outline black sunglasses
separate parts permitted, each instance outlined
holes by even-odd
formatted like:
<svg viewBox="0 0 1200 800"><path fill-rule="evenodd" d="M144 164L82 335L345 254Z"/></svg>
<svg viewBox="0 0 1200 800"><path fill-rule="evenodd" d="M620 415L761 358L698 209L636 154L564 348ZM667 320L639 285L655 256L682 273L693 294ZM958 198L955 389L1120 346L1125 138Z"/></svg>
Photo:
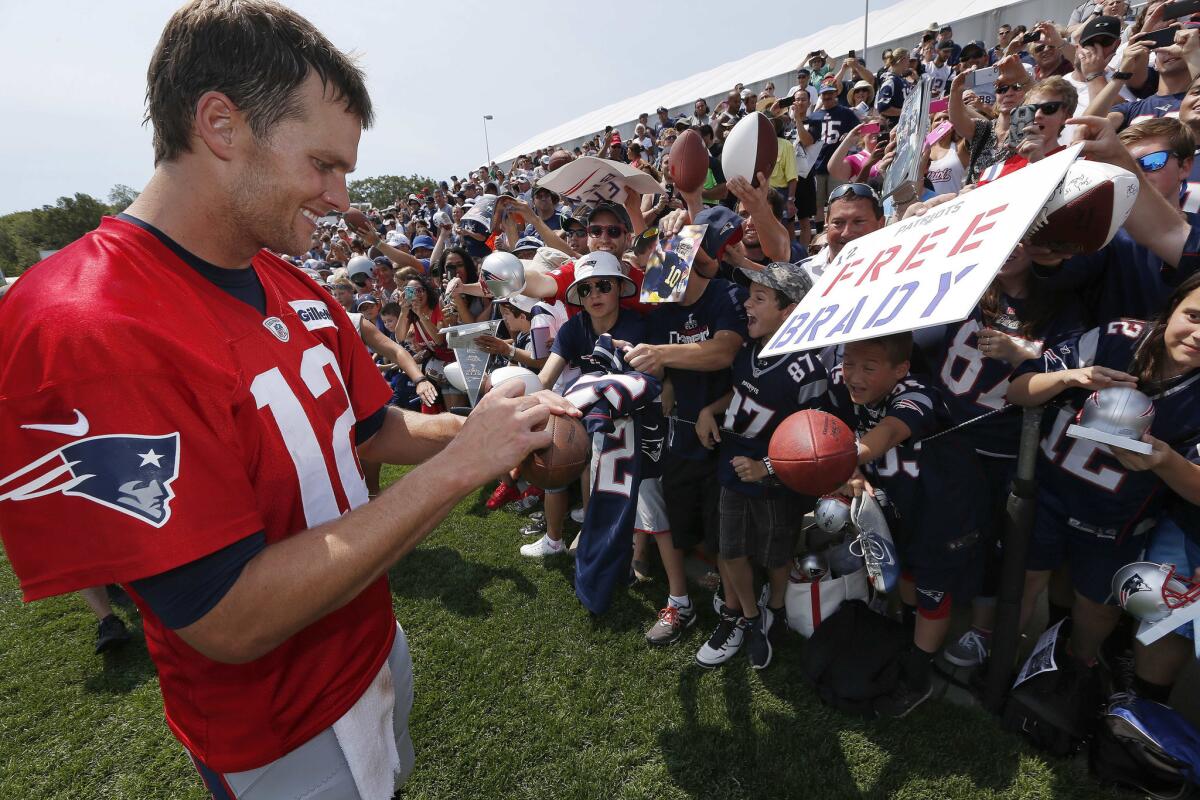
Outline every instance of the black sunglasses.
<svg viewBox="0 0 1200 800"><path fill-rule="evenodd" d="M1065 104L1061 101L1050 101L1042 103L1028 104L1028 107L1032 108L1036 111L1040 111L1047 116L1052 115L1060 111Z"/></svg>
<svg viewBox="0 0 1200 800"><path fill-rule="evenodd" d="M613 291L614 285L610 279L598 279L595 284L583 283L578 287L578 294L581 299L588 297L594 289L598 294L607 294Z"/></svg>
<svg viewBox="0 0 1200 800"><path fill-rule="evenodd" d="M1017 83L1013 84L995 84L994 89L995 93L997 96L1008 93L1010 91L1019 91L1025 88L1025 84Z"/></svg>
<svg viewBox="0 0 1200 800"><path fill-rule="evenodd" d="M620 225L590 225L587 230L588 235L594 238L599 238L606 233L610 239L615 239L621 237L625 232L625 228Z"/></svg>

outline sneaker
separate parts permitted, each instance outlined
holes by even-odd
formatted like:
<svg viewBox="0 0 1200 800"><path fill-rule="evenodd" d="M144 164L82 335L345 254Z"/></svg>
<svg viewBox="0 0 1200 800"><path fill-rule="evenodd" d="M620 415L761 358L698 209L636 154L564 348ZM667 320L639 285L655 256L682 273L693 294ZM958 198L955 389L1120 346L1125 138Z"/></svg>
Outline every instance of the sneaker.
<svg viewBox="0 0 1200 800"><path fill-rule="evenodd" d="M519 513L524 513L529 511L536 507L541 502L541 497L534 495L523 496L513 504L513 508Z"/></svg>
<svg viewBox="0 0 1200 800"><path fill-rule="evenodd" d="M945 647L943 651L943 656L946 661L958 667L977 667L985 661L989 652L990 636L980 633L976 628L972 628L967 631L955 642Z"/></svg>
<svg viewBox="0 0 1200 800"><path fill-rule="evenodd" d="M698 618L694 606L678 607L669 604L659 612L658 619L647 631L645 636L648 643L653 646L667 646L673 644L681 638L683 631L695 624Z"/></svg>
<svg viewBox="0 0 1200 800"><path fill-rule="evenodd" d="M566 545L560 540L554 540L545 535L533 543L521 547L520 550L521 555L533 558L541 558L566 552Z"/></svg>
<svg viewBox="0 0 1200 800"><path fill-rule="evenodd" d="M492 494L486 502L486 508L493 511L501 508L509 503L520 499L521 493L515 486L504 482L500 482Z"/></svg>
<svg viewBox="0 0 1200 800"><path fill-rule="evenodd" d="M521 534L525 536L539 536L545 534L547 530L544 518L537 518L531 517L527 523L520 530Z"/></svg>
<svg viewBox="0 0 1200 800"><path fill-rule="evenodd" d="M130 640L131 636L124 622L114 614L110 614L99 622L98 626L95 653L100 654L114 648L121 646Z"/></svg>
<svg viewBox="0 0 1200 800"><path fill-rule="evenodd" d="M778 609L765 608L772 614L772 622L768 630L768 638L773 646L780 644L787 635L790 629L787 624L788 620L786 606Z"/></svg>
<svg viewBox="0 0 1200 800"><path fill-rule="evenodd" d="M772 626L773 618L772 612L764 607L760 609L760 614L755 620L743 620L747 628L747 650L750 663L753 669L758 670L765 669L770 663L774 652L768 636L768 632Z"/></svg>
<svg viewBox="0 0 1200 800"><path fill-rule="evenodd" d="M722 606L720 622L714 632L696 654L695 660L698 665L705 668L715 668L723 664L733 657L741 647L746 634L746 625L745 620L730 613L726 607Z"/></svg>
<svg viewBox="0 0 1200 800"><path fill-rule="evenodd" d="M902 679L897 682L896 688L892 692L877 699L874 704L876 712L879 716L895 718L903 718L932 695L932 682L927 680L923 687L910 685L906 680Z"/></svg>
<svg viewBox="0 0 1200 800"><path fill-rule="evenodd" d="M578 524L582 525L585 518L586 509L582 506L571 510L570 515L571 520Z"/></svg>

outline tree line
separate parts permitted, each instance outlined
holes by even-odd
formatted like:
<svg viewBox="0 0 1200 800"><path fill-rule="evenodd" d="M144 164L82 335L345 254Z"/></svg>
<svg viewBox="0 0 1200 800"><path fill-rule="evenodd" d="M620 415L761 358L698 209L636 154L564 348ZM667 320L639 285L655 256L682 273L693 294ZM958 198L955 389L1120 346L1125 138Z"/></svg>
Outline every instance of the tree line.
<svg viewBox="0 0 1200 800"><path fill-rule="evenodd" d="M106 202L85 193L77 193L72 197L60 197L54 204L0 216L0 270L5 276L14 277L41 259L40 252L60 249L98 226L102 217L121 212L135 200L140 193L128 186L119 183L110 190ZM382 209L402 201L410 192L419 194L436 185L435 180L416 175L406 176L384 175L349 181L348 186L351 202L370 203L373 207Z"/></svg>

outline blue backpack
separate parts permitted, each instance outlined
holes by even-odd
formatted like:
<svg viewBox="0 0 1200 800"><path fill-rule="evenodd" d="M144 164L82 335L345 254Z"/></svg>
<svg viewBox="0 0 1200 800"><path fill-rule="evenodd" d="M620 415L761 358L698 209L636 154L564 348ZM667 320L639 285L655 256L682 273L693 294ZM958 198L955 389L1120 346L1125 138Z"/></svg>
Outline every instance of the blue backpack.
<svg viewBox="0 0 1200 800"><path fill-rule="evenodd" d="M1178 800L1189 796L1200 783L1200 731L1177 712L1162 704L1136 697L1125 697L1110 704L1092 741L1089 756L1089 768L1101 782L1115 784L1139 790L1158 800Z"/></svg>

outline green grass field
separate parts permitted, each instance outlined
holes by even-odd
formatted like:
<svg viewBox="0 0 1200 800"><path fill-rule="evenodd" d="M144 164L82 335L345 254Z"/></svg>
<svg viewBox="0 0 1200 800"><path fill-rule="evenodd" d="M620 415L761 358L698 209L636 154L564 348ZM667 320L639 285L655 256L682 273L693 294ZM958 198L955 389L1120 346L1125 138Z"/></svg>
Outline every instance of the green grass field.
<svg viewBox="0 0 1200 800"><path fill-rule="evenodd" d="M409 637L414 659L416 698L411 725L418 758L405 798L737 798L1115 798L1092 783L1078 762L1049 761L1001 730L985 712L932 700L906 720L865 722L831 711L818 702L800 679L798 637L782 645L769 669L756 674L742 657L713 673L693 666L693 653L716 622L710 607L680 645L652 652L641 638L667 591L660 580L621 595L608 617L594 623L573 597L570 558L534 563L519 556L519 517L505 513L484 516L482 493L463 502L436 532L390 573L396 612ZM0 572L0 798L203 798L206 794L189 761L166 729L154 670L140 640L103 659L92 655L95 622L80 599L67 596L24 606L6 560Z"/></svg>

